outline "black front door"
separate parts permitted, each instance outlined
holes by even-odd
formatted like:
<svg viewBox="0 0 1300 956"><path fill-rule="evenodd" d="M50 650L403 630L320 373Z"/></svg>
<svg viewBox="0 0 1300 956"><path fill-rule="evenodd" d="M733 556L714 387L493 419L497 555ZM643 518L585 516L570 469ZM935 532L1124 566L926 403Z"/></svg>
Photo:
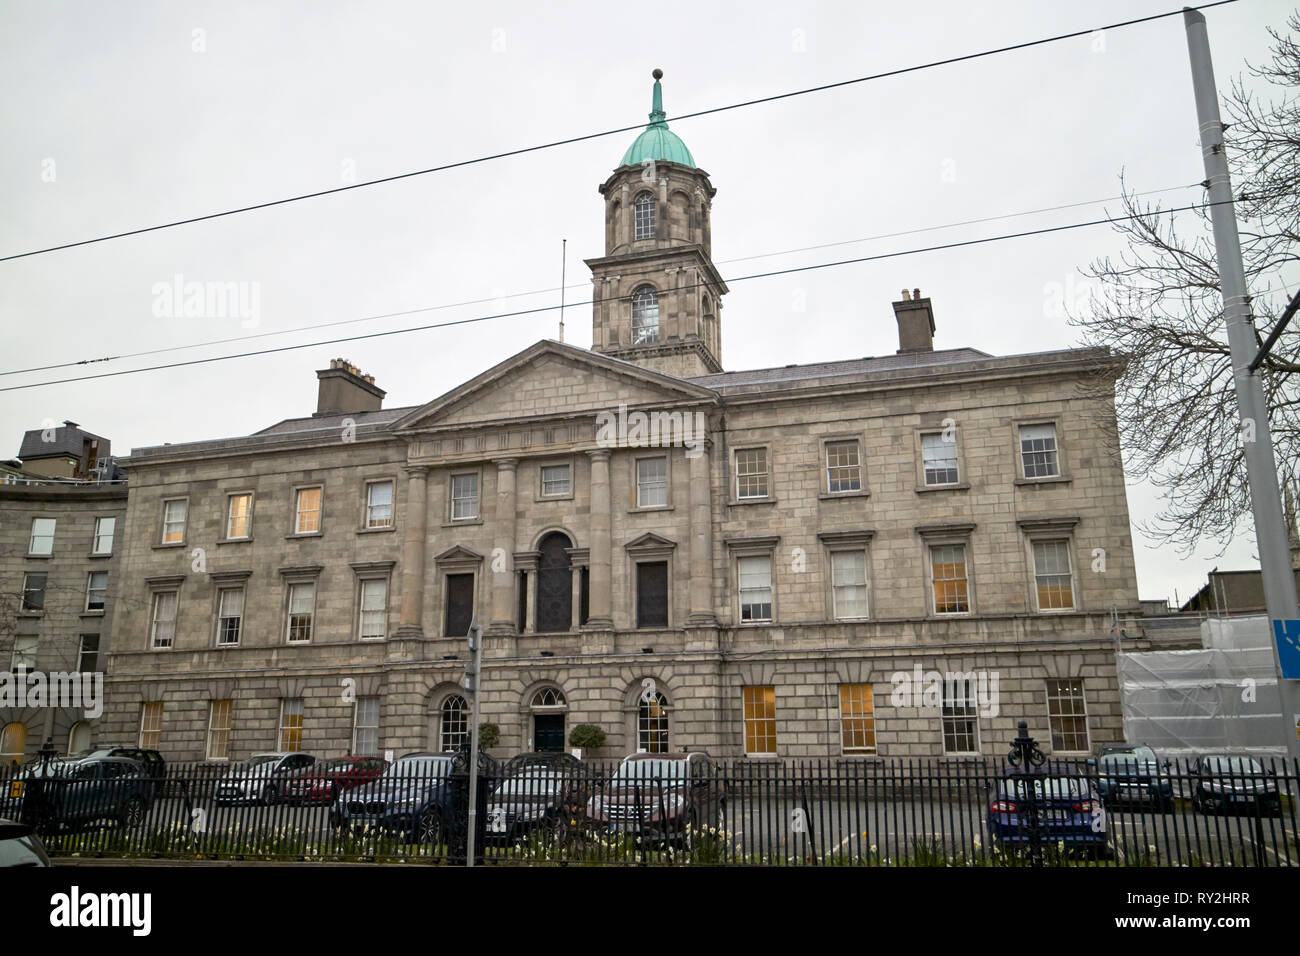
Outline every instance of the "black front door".
<svg viewBox="0 0 1300 956"><path fill-rule="evenodd" d="M534 714L534 750L538 752L556 752L564 750L564 714Z"/></svg>
<svg viewBox="0 0 1300 956"><path fill-rule="evenodd" d="M572 546L566 535L554 532L543 538L539 545L539 553L536 618L536 629L538 633L568 631L573 628L572 601L572 576L571 561L567 549Z"/></svg>

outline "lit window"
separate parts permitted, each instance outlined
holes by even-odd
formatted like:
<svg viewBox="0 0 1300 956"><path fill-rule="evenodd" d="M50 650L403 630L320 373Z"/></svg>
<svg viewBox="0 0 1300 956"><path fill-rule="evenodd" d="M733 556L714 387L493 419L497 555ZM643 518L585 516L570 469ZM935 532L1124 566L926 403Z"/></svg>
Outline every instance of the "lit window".
<svg viewBox="0 0 1300 956"><path fill-rule="evenodd" d="M745 686L743 690L743 700L745 735L745 755L776 755L776 727L774 686Z"/></svg>
<svg viewBox="0 0 1300 956"><path fill-rule="evenodd" d="M23 635L15 637L12 654L10 671L17 671L20 667L30 670L35 669L39 642L38 636Z"/></svg>
<svg viewBox="0 0 1300 956"><path fill-rule="evenodd" d="M108 554L112 552L115 527L115 517L101 517L96 519L93 541L92 553L97 555Z"/></svg>
<svg viewBox="0 0 1300 956"><path fill-rule="evenodd" d="M767 452L765 448L737 450L735 458L736 464L736 493L738 499L768 497L768 483Z"/></svg>
<svg viewBox="0 0 1300 956"><path fill-rule="evenodd" d="M831 551L832 599L835 619L864 618L868 616L865 551Z"/></svg>
<svg viewBox="0 0 1300 956"><path fill-rule="evenodd" d="M1083 679L1047 679L1047 697L1052 745L1053 751L1086 753L1090 750L1083 683Z"/></svg>
<svg viewBox="0 0 1300 956"><path fill-rule="evenodd" d="M541 467L541 496L559 496L571 494L571 481L570 466L566 464L545 466Z"/></svg>
<svg viewBox="0 0 1300 956"><path fill-rule="evenodd" d="M739 557L737 567L741 622L771 621L772 615L771 559L769 555Z"/></svg>
<svg viewBox="0 0 1300 956"><path fill-rule="evenodd" d="M321 526L322 489L318 487L301 489L297 490L295 516L295 534L306 534L319 533Z"/></svg>
<svg viewBox="0 0 1300 956"><path fill-rule="evenodd" d="M19 722L11 722L3 726L3 730L0 734L0 767L8 767L14 763L19 763L25 759L25 750L27 734L26 724Z"/></svg>
<svg viewBox="0 0 1300 956"><path fill-rule="evenodd" d="M367 484L366 527L370 528L383 527L390 527L393 523L393 481L377 481Z"/></svg>
<svg viewBox="0 0 1300 956"><path fill-rule="evenodd" d="M149 701L142 705L138 747L142 749L159 750L164 705L162 701Z"/></svg>
<svg viewBox="0 0 1300 956"><path fill-rule="evenodd" d="M945 440L943 433L927 434L921 436L924 473L924 481L926 485L954 484L959 480L955 440Z"/></svg>
<svg viewBox="0 0 1300 956"><path fill-rule="evenodd" d="M354 712L354 731L352 753L359 755L376 755L379 751L379 726L380 702L378 697L363 697L357 699Z"/></svg>
<svg viewBox="0 0 1300 956"><path fill-rule="evenodd" d="M289 643L303 643L311 641L313 620L315 589L314 582L292 583L289 588L288 605L288 626L287 639Z"/></svg>
<svg viewBox="0 0 1300 956"><path fill-rule="evenodd" d="M382 639L386 636L387 612L387 579L366 579L361 582L359 635L362 640L373 639Z"/></svg>
<svg viewBox="0 0 1300 956"><path fill-rule="evenodd" d="M634 205L634 213L635 231L634 236L636 240L651 239L655 238L655 226L656 202L652 194L648 192L642 192L636 199Z"/></svg>
<svg viewBox="0 0 1300 956"><path fill-rule="evenodd" d="M452 520L466 520L478 518L479 501L478 474L454 475L451 480L451 499L452 503L451 516Z"/></svg>
<svg viewBox="0 0 1300 956"><path fill-rule="evenodd" d="M969 611L968 586L964 545L931 546L930 551L933 581L934 609L936 614L963 613Z"/></svg>
<svg viewBox="0 0 1300 956"><path fill-rule="evenodd" d="M47 573L26 573L24 577L22 603L22 611L43 611L47 582Z"/></svg>
<svg viewBox="0 0 1300 956"><path fill-rule="evenodd" d="M840 715L843 754L874 754L876 750L873 689L870 684L841 684L839 688L840 694Z"/></svg>
<svg viewBox="0 0 1300 956"><path fill-rule="evenodd" d="M1038 605L1040 610L1073 609L1072 581L1068 541L1064 540L1034 541L1033 548Z"/></svg>
<svg viewBox="0 0 1300 956"><path fill-rule="evenodd" d="M249 537L251 530L252 494L239 494L229 496L228 503L227 539L240 539Z"/></svg>
<svg viewBox="0 0 1300 956"><path fill-rule="evenodd" d="M50 518L36 518L32 520L28 554L39 555L51 555L56 527L56 519Z"/></svg>
<svg viewBox="0 0 1300 956"><path fill-rule="evenodd" d="M303 699L282 699L279 741L279 749L283 752L297 752L301 750L302 744L305 704Z"/></svg>
<svg viewBox="0 0 1300 956"><path fill-rule="evenodd" d="M229 743L233 706L233 701L229 699L211 701L206 756L207 760L228 760Z"/></svg>
<svg viewBox="0 0 1300 956"><path fill-rule="evenodd" d="M632 294L632 345L653 344L659 340L659 309L657 293L651 286L641 286Z"/></svg>
<svg viewBox="0 0 1300 956"><path fill-rule="evenodd" d="M88 577L87 586L86 611L104 610L108 579L108 572L91 572Z"/></svg>
<svg viewBox="0 0 1300 956"><path fill-rule="evenodd" d="M1022 460L1025 478L1053 477L1059 475L1059 468L1055 424L1050 424L1022 425L1019 430Z"/></svg>
<svg viewBox="0 0 1300 956"><path fill-rule="evenodd" d="M832 493L862 490L861 469L859 444L856 440L826 443L826 462L828 482L828 491Z"/></svg>
<svg viewBox="0 0 1300 956"><path fill-rule="evenodd" d="M164 502L163 531L163 544L183 542L187 512L187 499L174 499Z"/></svg>
<svg viewBox="0 0 1300 956"><path fill-rule="evenodd" d="M976 753L979 749L975 690L973 681L963 678L952 678L943 681L942 726L945 753Z"/></svg>
<svg viewBox="0 0 1300 956"><path fill-rule="evenodd" d="M659 507L667 505L667 457L653 457L637 459L636 463L637 473L637 507Z"/></svg>
<svg viewBox="0 0 1300 956"><path fill-rule="evenodd" d="M178 591L164 591L155 593L153 597L151 619L151 641L152 647L160 649L172 647L175 633L178 597Z"/></svg>
<svg viewBox="0 0 1300 956"><path fill-rule="evenodd" d="M239 644L245 595L244 587L222 589L219 593L218 626L217 641L219 646L229 646Z"/></svg>
<svg viewBox="0 0 1300 956"><path fill-rule="evenodd" d="M443 752L454 752L468 744L470 739L469 709L465 699L458 695L451 695L443 701L440 711L440 745Z"/></svg>
<svg viewBox="0 0 1300 956"><path fill-rule="evenodd" d="M669 735L668 702L664 694L656 691L652 698L647 700L644 696L639 699L637 731L638 752L653 753L669 753L668 741Z"/></svg>

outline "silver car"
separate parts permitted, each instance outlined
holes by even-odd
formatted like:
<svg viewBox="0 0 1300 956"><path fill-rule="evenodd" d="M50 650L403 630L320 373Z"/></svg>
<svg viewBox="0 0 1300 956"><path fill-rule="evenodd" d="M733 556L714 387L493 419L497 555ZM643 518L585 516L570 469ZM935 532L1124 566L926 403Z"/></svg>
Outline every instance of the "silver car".
<svg viewBox="0 0 1300 956"><path fill-rule="evenodd" d="M214 799L219 804L259 802L265 805L272 805L282 800L287 775L314 765L318 759L312 754L279 752L254 754L247 761L234 765L217 783L214 789Z"/></svg>

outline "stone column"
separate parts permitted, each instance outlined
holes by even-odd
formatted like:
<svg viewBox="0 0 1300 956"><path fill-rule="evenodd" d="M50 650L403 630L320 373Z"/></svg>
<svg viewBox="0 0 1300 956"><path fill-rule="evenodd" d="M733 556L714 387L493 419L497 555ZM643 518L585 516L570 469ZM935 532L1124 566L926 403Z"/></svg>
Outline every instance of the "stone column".
<svg viewBox="0 0 1300 956"><path fill-rule="evenodd" d="M518 458L495 459L497 467L494 549L489 564L489 572L491 576L492 609L489 634L501 636L516 634L513 597L515 593L513 563L516 528L516 473Z"/></svg>
<svg viewBox="0 0 1300 956"><path fill-rule="evenodd" d="M423 601L427 524L427 484L428 468L424 466L408 466L406 470L408 477L401 582L402 591L399 627L395 636L401 638L423 638Z"/></svg>
<svg viewBox="0 0 1300 956"><path fill-rule="evenodd" d="M594 630L612 630L611 505L610 476L610 450L604 447L588 451L591 461L590 493L589 592L589 615L587 627Z"/></svg>
<svg viewBox="0 0 1300 956"><path fill-rule="evenodd" d="M712 442L699 435L700 445L695 449L687 448L687 460L689 469L690 521L690 540L689 563L690 572L689 601L690 609L689 624L703 626L715 626L717 622L712 599L712 526L710 472L710 454Z"/></svg>

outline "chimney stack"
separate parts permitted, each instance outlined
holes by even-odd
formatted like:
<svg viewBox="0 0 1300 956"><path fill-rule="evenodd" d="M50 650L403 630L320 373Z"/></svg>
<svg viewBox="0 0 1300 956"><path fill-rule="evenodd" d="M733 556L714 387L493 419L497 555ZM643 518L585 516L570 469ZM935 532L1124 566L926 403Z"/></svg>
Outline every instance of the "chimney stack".
<svg viewBox="0 0 1300 956"><path fill-rule="evenodd" d="M365 375L355 366L342 358L331 360L330 367L316 372L319 381L318 404L314 417L380 410L386 392L374 385L374 375Z"/></svg>
<svg viewBox="0 0 1300 956"><path fill-rule="evenodd" d="M902 289L902 300L892 303L899 329L899 345L898 354L933 350L934 319L929 298L921 298L921 289L913 289L910 297L907 289Z"/></svg>

